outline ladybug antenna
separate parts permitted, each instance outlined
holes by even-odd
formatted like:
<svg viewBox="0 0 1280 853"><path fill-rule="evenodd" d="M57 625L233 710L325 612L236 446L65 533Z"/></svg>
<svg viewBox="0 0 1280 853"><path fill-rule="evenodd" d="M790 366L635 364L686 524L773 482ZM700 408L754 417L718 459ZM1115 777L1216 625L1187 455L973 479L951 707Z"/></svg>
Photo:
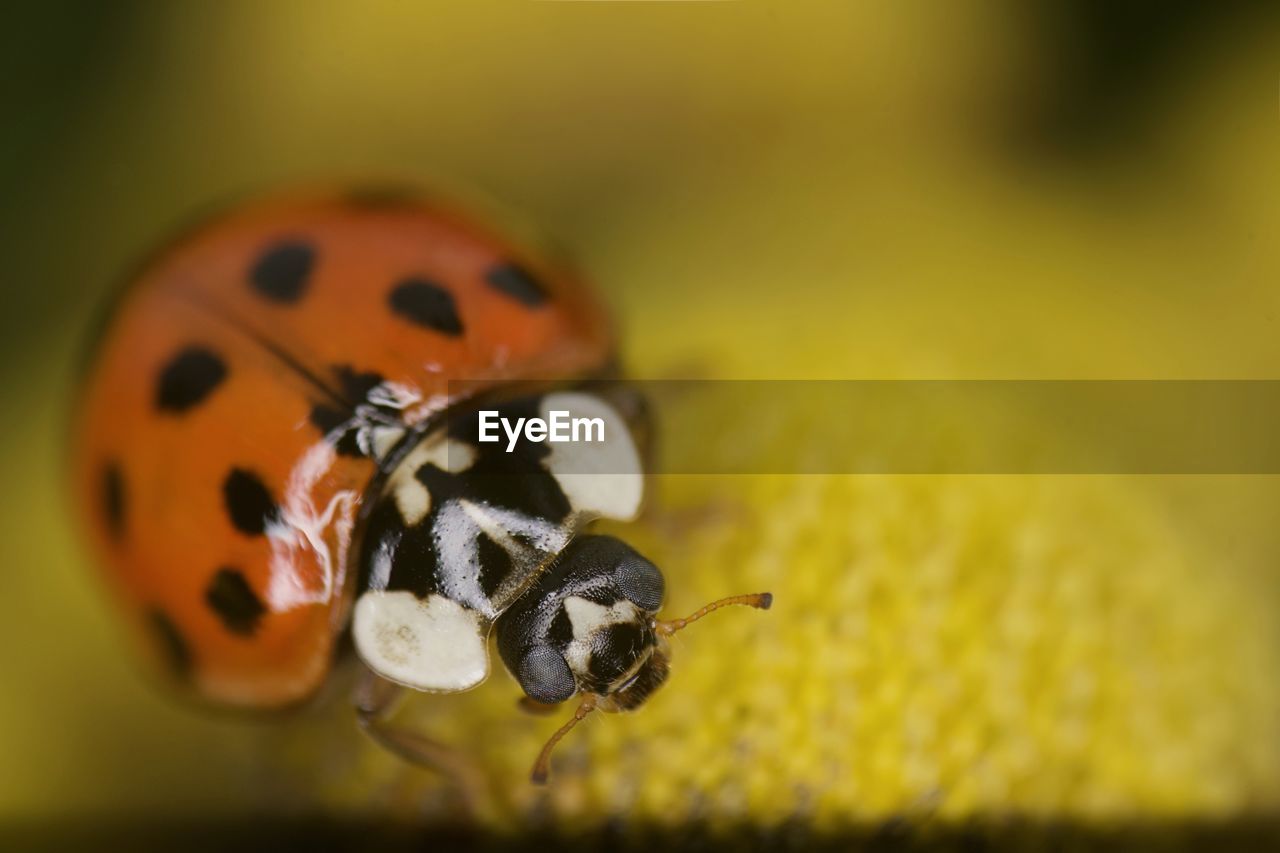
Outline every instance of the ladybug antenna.
<svg viewBox="0 0 1280 853"><path fill-rule="evenodd" d="M745 605L768 611L772 603L772 593L762 593L735 595L711 602L687 617L666 621L657 621L656 630L660 636L669 636L679 631L711 612L728 605Z"/></svg>
<svg viewBox="0 0 1280 853"><path fill-rule="evenodd" d="M596 696L589 695L579 705L572 718L558 729L550 738L541 750L532 770L531 779L534 784L545 784L547 780L549 771L549 761L552 750L563 737L592 711L596 709Z"/></svg>

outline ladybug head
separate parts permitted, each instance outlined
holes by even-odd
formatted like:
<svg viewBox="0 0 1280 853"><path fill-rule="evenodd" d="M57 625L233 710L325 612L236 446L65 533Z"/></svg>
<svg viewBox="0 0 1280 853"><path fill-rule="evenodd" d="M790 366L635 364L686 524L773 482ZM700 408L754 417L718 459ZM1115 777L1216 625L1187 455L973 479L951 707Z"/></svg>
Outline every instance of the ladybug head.
<svg viewBox="0 0 1280 853"><path fill-rule="evenodd" d="M769 593L736 596L716 601L685 618L663 622L656 615L663 601L664 578L656 566L622 541L608 536L585 536L572 541L557 560L497 623L498 646L503 659L529 697L539 704L558 704L580 693L584 697L572 719L551 737L540 755L533 772L534 782L545 781L550 750L575 724L593 710L628 711L640 706L664 683L669 672L669 648L666 638L709 612L729 604L745 604L767 610L772 600Z"/></svg>

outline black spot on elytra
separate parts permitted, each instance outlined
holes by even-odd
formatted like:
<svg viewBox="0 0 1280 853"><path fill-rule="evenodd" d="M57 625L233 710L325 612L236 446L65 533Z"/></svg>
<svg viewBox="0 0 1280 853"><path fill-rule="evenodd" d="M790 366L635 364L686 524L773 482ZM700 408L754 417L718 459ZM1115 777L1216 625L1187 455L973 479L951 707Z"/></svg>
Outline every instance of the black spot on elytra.
<svg viewBox="0 0 1280 853"><path fill-rule="evenodd" d="M162 368L156 385L155 406L162 411L178 414L184 413L203 401L224 381L227 375L227 367L221 358L207 348L194 345L181 350Z"/></svg>
<svg viewBox="0 0 1280 853"><path fill-rule="evenodd" d="M102 472L101 492L102 508L108 531L114 539L119 540L124 536L126 517L126 487L122 471L118 463L112 461L105 465Z"/></svg>
<svg viewBox="0 0 1280 853"><path fill-rule="evenodd" d="M326 435L342 426L351 417L351 412L323 404L316 404L311 410L309 417L310 423L318 429L322 434Z"/></svg>
<svg viewBox="0 0 1280 853"><path fill-rule="evenodd" d="M503 264L491 268L485 275L486 282L495 289L527 307L539 307L547 301L548 295L544 286L526 268L513 264Z"/></svg>
<svg viewBox="0 0 1280 853"><path fill-rule="evenodd" d="M326 436L348 423L353 413L321 404L312 407L309 417L310 423ZM364 455L359 446L357 429L353 428L345 430L334 439L334 448L341 456L359 457Z"/></svg>
<svg viewBox="0 0 1280 853"><path fill-rule="evenodd" d="M385 380L376 372L361 372L348 365L338 365L334 369L343 397L354 405L365 402L369 393Z"/></svg>
<svg viewBox="0 0 1280 853"><path fill-rule="evenodd" d="M234 468L228 474L223 483L224 504L230 519L236 529L247 535L262 535L268 522L278 519L279 510L269 490L257 475L245 469Z"/></svg>
<svg viewBox="0 0 1280 853"><path fill-rule="evenodd" d="M494 541L488 534L481 532L477 538L477 556L479 567L479 582L482 590L487 598L492 600L504 581L510 578L513 568L512 560L508 552Z"/></svg>
<svg viewBox="0 0 1280 853"><path fill-rule="evenodd" d="M419 326L452 336L462 335L463 326L457 312L453 297L448 290L433 282L422 278L410 278L399 283L389 294L388 303L394 313Z"/></svg>
<svg viewBox="0 0 1280 853"><path fill-rule="evenodd" d="M147 613L146 620L160 647L161 652L172 673L180 677L185 676L190 672L192 665L192 657L190 648L185 638L166 613L158 609L152 609Z"/></svg>
<svg viewBox="0 0 1280 853"><path fill-rule="evenodd" d="M245 636L253 635L266 609L241 572L235 568L225 567L217 571L206 590L205 601L218 617L228 631Z"/></svg>
<svg viewBox="0 0 1280 853"><path fill-rule="evenodd" d="M315 262L315 250L309 243L298 240L286 240L271 245L258 257L249 273L250 283L256 292L270 301L282 304L291 304L296 302L305 294Z"/></svg>

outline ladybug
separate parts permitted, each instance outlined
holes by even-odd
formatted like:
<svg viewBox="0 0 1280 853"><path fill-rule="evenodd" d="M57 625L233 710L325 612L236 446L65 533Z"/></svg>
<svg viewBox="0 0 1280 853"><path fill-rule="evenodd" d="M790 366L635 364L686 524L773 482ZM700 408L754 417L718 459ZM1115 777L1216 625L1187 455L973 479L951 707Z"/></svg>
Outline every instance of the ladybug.
<svg viewBox="0 0 1280 853"><path fill-rule="evenodd" d="M771 605L769 593L730 597L679 620L658 620L665 584L660 569L618 538L588 533L593 520L634 520L644 498L644 407L616 379L616 358L608 319L594 292L573 271L523 249L454 207L411 192L292 193L258 200L217 216L156 253L121 293L93 349L76 421L73 453L75 486L95 555L136 633L190 694L214 705L264 710L298 704L314 696L351 648L364 668L354 700L359 723L375 740L411 761L447 770L447 748L390 721L393 700L406 689L442 693L470 690L488 678L490 637L533 708L583 697L572 718L548 742L534 767L534 781L545 781L550 749L590 711L635 709L668 678L668 635L723 604ZM482 442L477 425L483 415L516 419L559 410L600 418L608 439L598 443Z"/></svg>

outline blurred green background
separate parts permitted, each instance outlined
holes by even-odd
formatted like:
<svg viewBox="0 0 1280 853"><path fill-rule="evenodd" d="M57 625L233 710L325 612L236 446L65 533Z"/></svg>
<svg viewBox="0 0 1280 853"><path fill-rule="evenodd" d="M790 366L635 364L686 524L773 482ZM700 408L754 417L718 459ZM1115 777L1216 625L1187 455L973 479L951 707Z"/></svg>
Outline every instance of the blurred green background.
<svg viewBox="0 0 1280 853"><path fill-rule="evenodd" d="M601 285L621 322L626 362L639 375L759 378L1275 378L1280 364L1279 19L1274 4L1105 2L803 3L773 2L273 2L51 2L10 5L3 37L5 127L0 139L0 235L6 267L0 318L3 500L0 647L0 818L247 814L337 808L360 814L420 807L389 794L399 776L320 791L273 750L277 725L203 716L175 704L139 675L69 523L62 466L77 350L105 296L137 257L204 206L278 184L400 177L499 202L559 241ZM902 781L892 755L863 770L845 818L876 822L903 813L1227 817L1274 814L1280 802L1280 701L1273 685L1280 645L1280 540L1274 477L1046 478L1026 503L990 483L845 484L833 504L771 486L667 485L674 504L741 489L782 526L846 524L829 505L872 520L886 500L978 501L982 516L925 515L958 542L978 523L999 540L1004 518L1084 549L1048 557L1037 572L1111 578L1130 559L1158 564L1143 580L1152 636L1171 636L1171 704L1155 699L1154 741L1180 739L1197 760L1115 769L1101 760L1069 763L1070 782L1037 800L1015 777L947 804L947 783ZM1051 645L1080 615L1052 604L1028 616ZM1054 777L1054 755L1022 745L1017 773ZM559 811L586 820L609 809L605 795L557 800ZM860 688L892 683L892 659L856 673ZM1179 635L1184 603L1216 628ZM522 768L544 728L528 729L510 761ZM806 633L805 654L821 655L840 640ZM772 640L785 645L803 623L784 615ZM1126 739L1123 726L1092 746L1104 757ZM665 800L639 793L635 808L661 814ZM715 591L730 583L700 572L697 589ZM1223 672L1227 689L1195 680L1215 668ZM356 735L312 720L309 724L333 739ZM814 569L818 606L831 569ZM899 549L900 578L920 554Z"/></svg>

